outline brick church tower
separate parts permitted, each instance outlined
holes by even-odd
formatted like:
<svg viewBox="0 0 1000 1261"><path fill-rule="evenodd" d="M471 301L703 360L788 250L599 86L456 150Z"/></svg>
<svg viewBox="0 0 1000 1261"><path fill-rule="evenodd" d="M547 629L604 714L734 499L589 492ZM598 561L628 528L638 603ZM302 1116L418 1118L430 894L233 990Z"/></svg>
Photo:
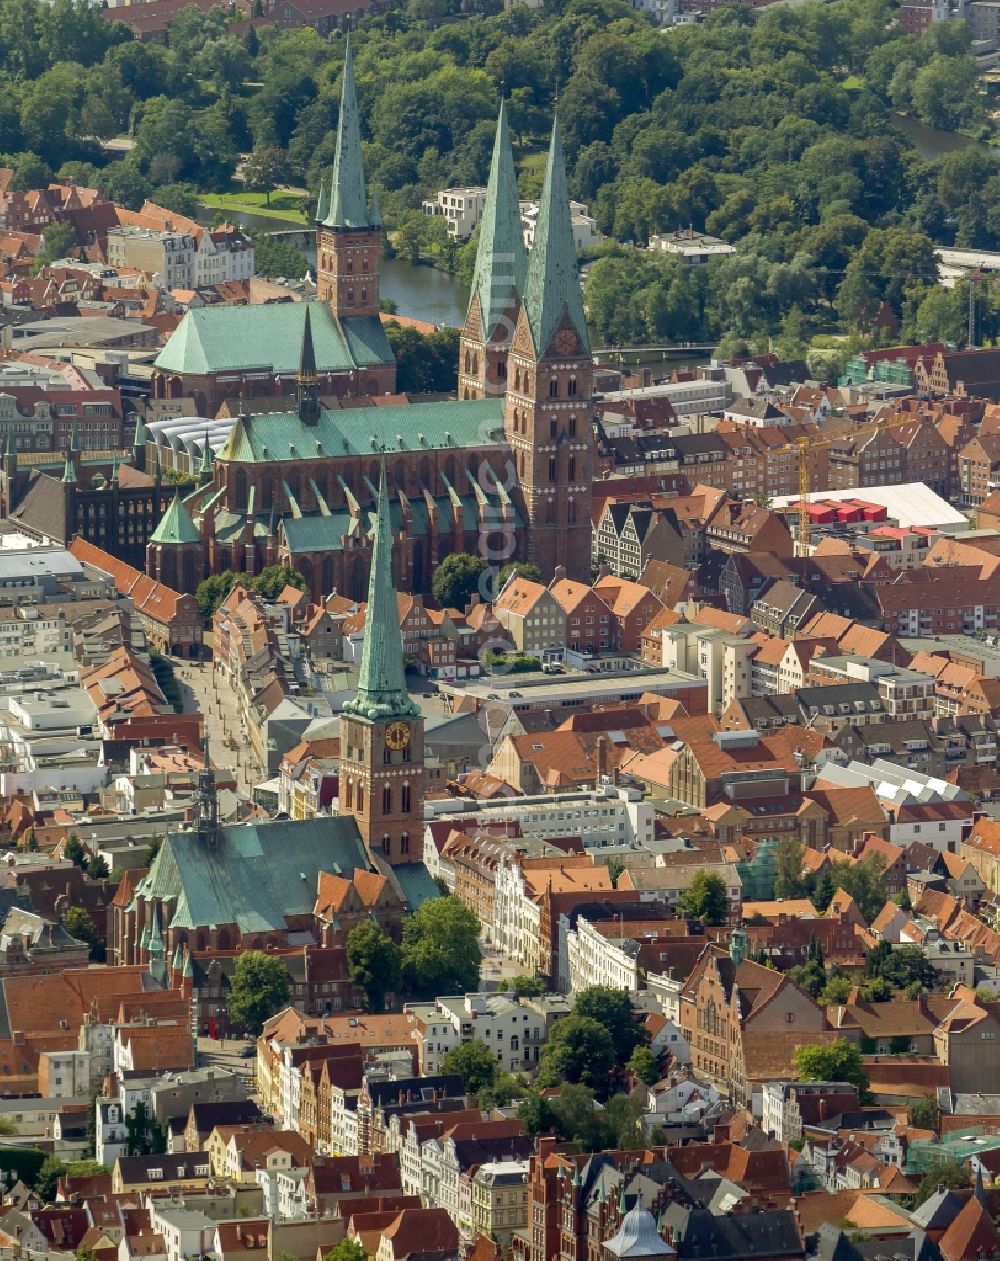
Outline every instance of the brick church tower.
<svg viewBox="0 0 1000 1261"><path fill-rule="evenodd" d="M392 533L384 459L381 470L358 691L343 707L341 723L341 755L339 767L339 814L354 816L369 851L382 853L392 865L422 862L424 775L423 720L418 706L408 696L405 680L405 665L396 594L392 577Z"/></svg>
<svg viewBox="0 0 1000 1261"><path fill-rule="evenodd" d="M351 45L348 37L344 66L335 159L330 185L321 187L317 212L317 295L320 301L328 302L338 319L362 316L379 318L379 256L381 233L380 217L375 199L367 200L361 149L359 119Z"/></svg>
<svg viewBox="0 0 1000 1261"><path fill-rule="evenodd" d="M458 397L464 399L503 395L507 382L507 361L523 293L527 263L520 214L517 184L506 113L506 102L501 102L467 317L460 339Z"/></svg>
<svg viewBox="0 0 1000 1261"><path fill-rule="evenodd" d="M538 565L547 581L561 565L572 580L591 580L591 511L593 464L592 354L582 301L558 120L554 122L535 234L507 367L504 430L512 451L528 526L527 560Z"/></svg>

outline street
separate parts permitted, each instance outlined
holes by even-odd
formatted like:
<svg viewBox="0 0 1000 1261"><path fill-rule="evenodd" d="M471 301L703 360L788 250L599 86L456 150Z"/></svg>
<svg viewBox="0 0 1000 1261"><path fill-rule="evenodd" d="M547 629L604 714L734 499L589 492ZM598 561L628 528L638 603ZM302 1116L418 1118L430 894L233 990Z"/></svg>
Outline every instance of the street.
<svg viewBox="0 0 1000 1261"><path fill-rule="evenodd" d="M236 772L237 787L249 795L253 786L263 778L252 757L239 720L235 694L219 680L210 661L203 663L173 660L174 671L186 713L200 712L204 718L206 731L210 741L210 755L215 766L230 768ZM235 751L229 748L227 742L230 737L237 744Z"/></svg>
<svg viewBox="0 0 1000 1261"><path fill-rule="evenodd" d="M243 1039L218 1039L202 1036L198 1038L198 1062L201 1067L220 1067L240 1075L252 1092L255 1086L256 1058L241 1058L240 1051L249 1044Z"/></svg>

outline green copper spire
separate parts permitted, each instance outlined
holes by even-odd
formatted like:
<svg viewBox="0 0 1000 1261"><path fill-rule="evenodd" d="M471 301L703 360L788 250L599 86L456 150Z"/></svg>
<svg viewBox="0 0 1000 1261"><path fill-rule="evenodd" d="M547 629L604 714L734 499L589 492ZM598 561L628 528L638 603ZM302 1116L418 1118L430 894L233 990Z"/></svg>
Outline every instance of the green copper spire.
<svg viewBox="0 0 1000 1261"><path fill-rule="evenodd" d="M524 290L524 304L537 356L544 355L555 332L567 315L583 344L584 353L590 355L590 342L585 319L569 205L569 198L557 118L553 128L542 193Z"/></svg>
<svg viewBox="0 0 1000 1261"><path fill-rule="evenodd" d="M311 330L310 308L307 303L303 329L303 337L300 354L300 364L296 380L297 408L300 420L307 426L314 426L319 422L321 410L314 346Z"/></svg>
<svg viewBox="0 0 1000 1261"><path fill-rule="evenodd" d="M208 428L206 428L201 459L199 466L198 475L199 485L203 486L211 481L214 459L213 452L209 442L209 437Z"/></svg>
<svg viewBox="0 0 1000 1261"><path fill-rule="evenodd" d="M178 486L173 499L155 530L150 537L151 542L166 544L178 544L201 543L201 537L187 508L184 504Z"/></svg>
<svg viewBox="0 0 1000 1261"><path fill-rule="evenodd" d="M132 446L133 451L143 448L144 450L147 440L147 432L141 416L137 411Z"/></svg>
<svg viewBox="0 0 1000 1261"><path fill-rule="evenodd" d="M494 331L513 293L520 297L524 289L527 262L520 215L517 184L506 112L506 102L502 101L498 118L495 141L480 232L470 301L478 299L484 335L487 339Z"/></svg>
<svg viewBox="0 0 1000 1261"><path fill-rule="evenodd" d="M77 480L73 460L71 454L67 453L65 460L62 480L64 484L76 484Z"/></svg>
<svg viewBox="0 0 1000 1261"><path fill-rule="evenodd" d="M416 716L420 711L408 696L405 680L405 666L396 593L392 582L392 534L384 458L381 468L371 570L366 611L363 648L357 695L344 706L345 711L373 721L386 718Z"/></svg>
<svg viewBox="0 0 1000 1261"><path fill-rule="evenodd" d="M79 451L81 448L77 423L75 420L71 426L70 451L72 452Z"/></svg>
<svg viewBox="0 0 1000 1261"><path fill-rule="evenodd" d="M335 159L328 198L321 192L317 215L321 225L333 228L365 228L372 226L369 217L361 150L359 116L356 93L351 42L348 36L345 57Z"/></svg>
<svg viewBox="0 0 1000 1261"><path fill-rule="evenodd" d="M182 972L183 964L183 952L180 943L178 943L174 953L171 970L176 973Z"/></svg>

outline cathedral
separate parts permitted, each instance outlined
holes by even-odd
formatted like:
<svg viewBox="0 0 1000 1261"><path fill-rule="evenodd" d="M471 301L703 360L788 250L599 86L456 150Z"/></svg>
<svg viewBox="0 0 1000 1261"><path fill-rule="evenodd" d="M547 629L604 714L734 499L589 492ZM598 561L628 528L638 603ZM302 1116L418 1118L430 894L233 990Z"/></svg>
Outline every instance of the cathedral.
<svg viewBox="0 0 1000 1261"><path fill-rule="evenodd" d="M352 60L347 49L333 178L321 194L316 216L318 296L315 302L190 311L157 362L163 373L174 355L192 353L189 366L218 367L211 354L226 346L249 364L296 354L294 410L255 415L249 399L216 454L205 444L197 489L173 500L147 546L146 572L161 582L190 592L203 577L229 569L254 574L270 563L286 562L303 574L316 601L335 591L350 598L364 599L372 566L371 522L383 465L387 478L384 510L393 539L391 568L397 589L427 591L436 565L451 551L473 552L500 566L510 561L534 561L549 578L560 566L571 578L589 579L593 456L592 357L582 302L558 123L553 126L533 250L525 257L515 170L504 105L500 108L468 315L460 339L457 399L410 404L397 396L370 402L358 396L383 394L394 366L378 317L379 213L366 194ZM341 406L324 407L321 397L348 394Z"/></svg>

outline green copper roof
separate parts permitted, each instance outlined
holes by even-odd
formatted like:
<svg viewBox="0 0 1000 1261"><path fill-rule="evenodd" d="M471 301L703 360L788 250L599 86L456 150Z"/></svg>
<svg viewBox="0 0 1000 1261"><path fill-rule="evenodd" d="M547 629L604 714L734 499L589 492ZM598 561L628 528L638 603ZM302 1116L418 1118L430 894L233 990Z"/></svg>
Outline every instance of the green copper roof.
<svg viewBox="0 0 1000 1261"><path fill-rule="evenodd" d="M180 494L179 486L163 517L150 537L151 542L166 544L177 544L200 543L201 537Z"/></svg>
<svg viewBox="0 0 1000 1261"><path fill-rule="evenodd" d="M315 425L306 425L295 411L239 417L217 459L250 463L279 462L323 456L368 455L374 462L384 452L390 459L394 453L455 449L457 465L461 463L465 448L477 448L503 440L503 396L482 399L322 410Z"/></svg>
<svg viewBox="0 0 1000 1261"><path fill-rule="evenodd" d="M156 359L156 366L162 370L197 375L243 370L269 371L294 376L300 367L306 308L310 308L310 328L318 372L341 371L393 362L393 353L378 317L349 317L338 323L328 304L292 302L261 305L204 307L188 311Z"/></svg>
<svg viewBox="0 0 1000 1261"><path fill-rule="evenodd" d="M541 356L546 352L553 335L567 314L581 339L586 353L590 354L590 344L584 312L569 206L569 198L557 118L553 127L540 205L524 290L524 304L537 355Z"/></svg>
<svg viewBox="0 0 1000 1261"><path fill-rule="evenodd" d="M346 509L337 507L328 514L304 513L301 517L283 516L281 525L290 555L309 555L322 552L341 552L352 533L360 528L358 520ZM397 500L393 500L390 509L390 519L396 532L405 527L413 538L430 537L431 528L427 505L422 496L410 497L410 520L405 523L402 509ZM470 531L476 530L481 520L479 505L475 493L459 495L463 528ZM238 534L245 528L245 517L220 512L214 519L215 537L224 542L228 533ZM435 497L439 522L452 522L455 505L448 497ZM496 495L487 495L491 521L501 520L502 506ZM524 522L515 504L511 508L513 527L522 527ZM264 518L259 518L263 528Z"/></svg>
<svg viewBox="0 0 1000 1261"><path fill-rule="evenodd" d="M384 459L381 466L379 490L361 662L357 695L345 704L344 710L372 720L400 716L416 716L420 709L408 696L405 679L405 665L396 594L392 578L392 533Z"/></svg>
<svg viewBox="0 0 1000 1261"><path fill-rule="evenodd" d="M371 226L367 201L360 138L360 130L351 44L348 36L345 56L335 158L328 200L328 210L322 191L316 217L322 225L333 228L365 228Z"/></svg>
<svg viewBox="0 0 1000 1261"><path fill-rule="evenodd" d="M77 480L73 461L70 455L66 455L62 480L66 484L76 484Z"/></svg>
<svg viewBox="0 0 1000 1261"><path fill-rule="evenodd" d="M136 420L132 445L133 450L145 447L147 440L147 432L144 423L140 414L136 412Z"/></svg>
<svg viewBox="0 0 1000 1261"><path fill-rule="evenodd" d="M139 884L135 895L171 903L168 922L171 927L194 928L235 922L242 933L281 931L287 927L286 918L311 914L315 903L318 872L325 871L349 877L355 868L369 869L369 861L353 817L318 817L310 820L269 822L221 827L214 845L203 845L194 831L168 834L156 857L152 868Z"/></svg>
<svg viewBox="0 0 1000 1261"><path fill-rule="evenodd" d="M527 265L520 214L517 184L506 113L506 103L502 101L498 118L495 142L478 245L471 297L477 297L485 336L491 336L513 293L520 296L524 288Z"/></svg>

